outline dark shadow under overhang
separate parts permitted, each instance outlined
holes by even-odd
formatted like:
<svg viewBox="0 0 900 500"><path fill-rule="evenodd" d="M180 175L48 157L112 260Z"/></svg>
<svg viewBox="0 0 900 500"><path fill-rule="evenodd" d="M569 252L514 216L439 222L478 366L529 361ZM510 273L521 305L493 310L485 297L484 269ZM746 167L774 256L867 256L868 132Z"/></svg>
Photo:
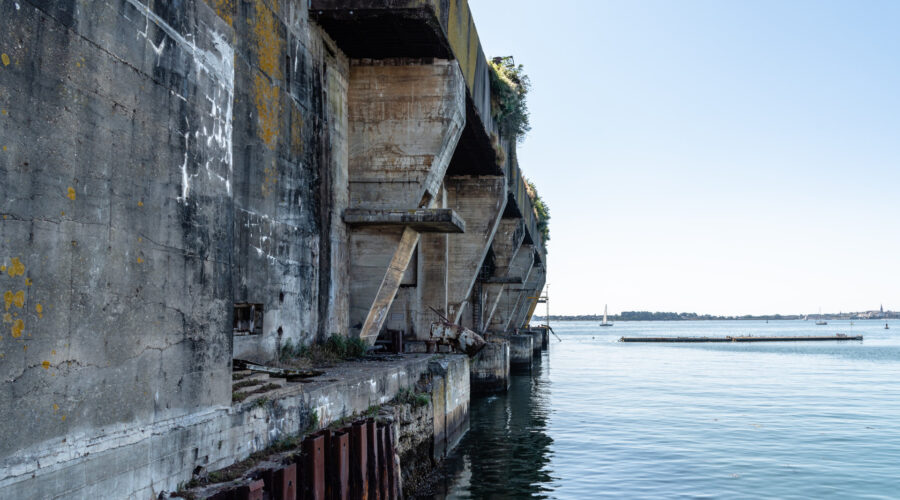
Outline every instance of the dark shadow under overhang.
<svg viewBox="0 0 900 500"><path fill-rule="evenodd" d="M465 0L310 0L310 17L324 29L346 55L352 59L427 58L454 59L458 61L466 82L466 124L447 171L447 175L504 175L503 167L496 162L497 156L491 141L491 132L494 128L490 114L490 96L489 69ZM455 38L455 46L448 34L459 19L450 19L451 9L466 20L461 29L464 34Z"/></svg>

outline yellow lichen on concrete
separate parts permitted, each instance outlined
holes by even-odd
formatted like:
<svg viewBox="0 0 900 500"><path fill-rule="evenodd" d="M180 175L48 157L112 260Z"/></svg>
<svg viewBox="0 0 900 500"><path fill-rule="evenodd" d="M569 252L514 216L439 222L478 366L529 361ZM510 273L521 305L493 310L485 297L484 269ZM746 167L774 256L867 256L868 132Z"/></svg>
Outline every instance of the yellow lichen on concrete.
<svg viewBox="0 0 900 500"><path fill-rule="evenodd" d="M233 24L234 0L207 0L210 5L217 14L222 19L231 26Z"/></svg>
<svg viewBox="0 0 900 500"><path fill-rule="evenodd" d="M50 364L51 365L49 361L46 360L41 363L42 367L46 370L50 368Z"/></svg>
<svg viewBox="0 0 900 500"><path fill-rule="evenodd" d="M42 306L39 302L35 307L36 313L37 313L39 318L42 318L43 307Z"/></svg>
<svg viewBox="0 0 900 500"><path fill-rule="evenodd" d="M8 66L10 64L10 60L9 56L5 53L1 53L3 54L0 54L0 62L1 60L4 66Z"/></svg>
<svg viewBox="0 0 900 500"><path fill-rule="evenodd" d="M258 123L258 135L268 148L274 150L277 144L277 140L280 132L279 122L280 118L280 89L272 84L261 74L257 73L254 80L254 102L257 113Z"/></svg>
<svg viewBox="0 0 900 500"><path fill-rule="evenodd" d="M279 36L275 15L269 8L263 0L255 0L255 21L252 26L252 30L256 43L256 50L259 66L264 72L274 80L280 80L283 76L281 71L282 65L281 56L283 41Z"/></svg>
<svg viewBox="0 0 900 500"><path fill-rule="evenodd" d="M12 257L8 273L9 277L14 277L20 275L24 275L25 269L24 264L16 257Z"/></svg>
<svg viewBox="0 0 900 500"><path fill-rule="evenodd" d="M11 334L13 338L20 338L24 330L24 320L20 319L15 320L11 329Z"/></svg>
<svg viewBox="0 0 900 500"><path fill-rule="evenodd" d="M68 187L67 190L67 196L69 199L74 201L76 198L76 192L74 188L72 187Z"/></svg>
<svg viewBox="0 0 900 500"><path fill-rule="evenodd" d="M8 311L12 304L14 299L14 295L12 291L6 291L4 294L4 298L5 310Z"/></svg>
<svg viewBox="0 0 900 500"><path fill-rule="evenodd" d="M53 411L56 412L60 409L59 408L58 404L54 403L53 406Z"/></svg>
<svg viewBox="0 0 900 500"><path fill-rule="evenodd" d="M280 37L275 13L271 10L263 0L254 0L255 16L250 20L252 33L255 43L255 51L259 68L263 74L255 73L253 97L259 123L258 134L269 149L275 149L280 131L281 106L280 99L280 88L275 84L283 78L282 65L282 54L284 41Z"/></svg>
<svg viewBox="0 0 900 500"><path fill-rule="evenodd" d="M18 308L22 308L24 305L25 298L24 291L20 290L13 295L13 304Z"/></svg>

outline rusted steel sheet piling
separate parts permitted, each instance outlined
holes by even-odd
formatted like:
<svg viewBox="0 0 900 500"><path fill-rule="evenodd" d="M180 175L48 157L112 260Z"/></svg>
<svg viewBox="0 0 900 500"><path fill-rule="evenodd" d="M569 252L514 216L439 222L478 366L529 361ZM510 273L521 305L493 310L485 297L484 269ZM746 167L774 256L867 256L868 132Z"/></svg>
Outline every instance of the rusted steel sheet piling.
<svg viewBox="0 0 900 500"><path fill-rule="evenodd" d="M727 342L787 342L810 341L844 341L848 340L863 341L863 335L849 336L842 334L826 336L736 336L714 337L621 337L619 342L662 343L704 343Z"/></svg>

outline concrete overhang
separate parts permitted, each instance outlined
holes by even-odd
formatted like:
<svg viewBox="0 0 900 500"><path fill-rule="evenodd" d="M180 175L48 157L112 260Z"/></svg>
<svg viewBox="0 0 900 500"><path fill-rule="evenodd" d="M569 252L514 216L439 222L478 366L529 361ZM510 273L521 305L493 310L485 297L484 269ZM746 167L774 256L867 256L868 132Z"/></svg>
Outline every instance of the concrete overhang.
<svg viewBox="0 0 900 500"><path fill-rule="evenodd" d="M459 215L451 209L429 209L387 210L346 209L343 214L343 221L350 227L373 226L396 226L409 227L421 233L465 233L465 223Z"/></svg>
<svg viewBox="0 0 900 500"><path fill-rule="evenodd" d="M497 131L492 119L491 111L489 66L466 0L310 0L310 16L332 37L343 52L352 59L426 58L454 59L458 61L466 83L467 99L466 124L446 175L504 175L503 168L498 164L491 138Z"/></svg>

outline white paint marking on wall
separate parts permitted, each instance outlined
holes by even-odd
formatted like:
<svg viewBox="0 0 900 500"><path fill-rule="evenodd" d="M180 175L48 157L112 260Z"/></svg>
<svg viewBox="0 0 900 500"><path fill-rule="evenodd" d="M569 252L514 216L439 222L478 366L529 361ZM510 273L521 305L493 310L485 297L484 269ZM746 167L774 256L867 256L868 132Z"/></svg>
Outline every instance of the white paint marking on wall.
<svg viewBox="0 0 900 500"><path fill-rule="evenodd" d="M224 183L227 194L231 195L231 179L233 175L232 132L232 119L234 84L234 49L224 35L213 30L208 30L214 50L204 50L196 45L194 33L181 34L138 0L125 0L145 17L145 26L143 31L138 31L137 38L144 37L151 46L157 57L157 64L167 45L165 38L157 45L152 42L149 36L149 25L151 21L173 41L174 45L182 48L192 57L198 81L201 81L204 73L211 78L211 94L205 96L211 105L209 114L210 122L209 127L202 121L194 135L198 139L202 129L202 136L207 137L206 146L212 150L214 146L221 155L219 159L228 172L212 172L213 167L209 162L205 164L208 179L219 179ZM187 173L187 137L186 141L185 162L181 167L182 173L182 197L179 201L185 202L190 191L189 180ZM208 155L217 155L211 150ZM185 97L177 96L186 101Z"/></svg>

